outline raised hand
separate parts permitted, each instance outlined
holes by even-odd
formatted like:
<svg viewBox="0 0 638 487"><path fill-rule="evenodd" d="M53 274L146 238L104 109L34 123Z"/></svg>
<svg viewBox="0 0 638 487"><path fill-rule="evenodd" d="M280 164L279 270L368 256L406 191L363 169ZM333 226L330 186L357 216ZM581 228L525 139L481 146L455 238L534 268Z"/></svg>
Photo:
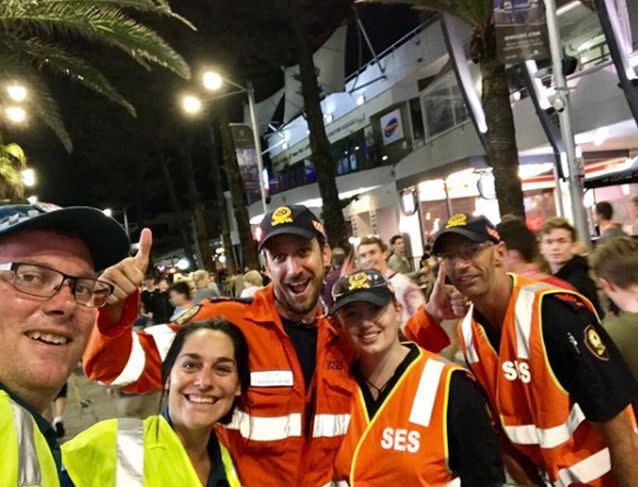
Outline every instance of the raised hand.
<svg viewBox="0 0 638 487"><path fill-rule="evenodd" d="M430 298L426 306L428 314L439 322L446 319L454 319L463 317L467 310L468 300L453 286L445 283L446 273L446 269L444 265L440 265L439 269Z"/></svg>
<svg viewBox="0 0 638 487"><path fill-rule="evenodd" d="M137 292L144 279L149 263L150 253L152 245L152 233L150 229L146 228L141 231L138 253L132 257L128 257L116 264L106 269L102 274L99 279L113 284L114 290L105 307L105 311L118 321L122 311L124 303L127 297Z"/></svg>

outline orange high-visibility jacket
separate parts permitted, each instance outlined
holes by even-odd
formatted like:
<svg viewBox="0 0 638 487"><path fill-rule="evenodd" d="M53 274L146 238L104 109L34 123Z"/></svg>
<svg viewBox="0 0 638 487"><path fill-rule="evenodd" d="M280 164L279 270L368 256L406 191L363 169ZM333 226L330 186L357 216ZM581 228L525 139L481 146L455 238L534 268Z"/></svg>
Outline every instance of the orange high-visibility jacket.
<svg viewBox="0 0 638 487"><path fill-rule="evenodd" d="M550 366L543 340L541 324L541 307L543 297L553 293L570 294L585 303L595 316L596 311L588 300L576 293L513 275L514 285L504 322L498 355L488 340L484 330L473 318L473 307L469 311L459 326L459 340L469 365L476 378L486 391L491 406L499 418L505 433L514 446L529 458L556 486L585 485L595 487L614 486L610 470L610 454L603 437L585 417L581 409L558 382ZM629 406L627 413L633 415Z"/></svg>
<svg viewBox="0 0 638 487"><path fill-rule="evenodd" d="M179 324L157 325L138 332L131 331L137 312L137 294L127 300L121 321L115 326L109 326L106 317L100 314L84 358L85 372L90 379L123 388L125 392L138 393L161 389L161 364L181 324L222 316L241 328L248 342L251 379L247 404L240 405L231 424L219 430L219 436L230 452L244 486L321 486L331 481L335 455L349 423L352 395L355 385L349 376L349 369L353 356L352 350L336 324L330 318L322 317L318 320L316 368L312 384L306 386L294 345L285 332L276 308L271 285L256 293L252 302L225 300L205 301L178 317ZM424 324L430 331L419 331L420 338L430 339L436 352L448 342L445 332L438 327L428 326L427 320Z"/></svg>
<svg viewBox="0 0 638 487"><path fill-rule="evenodd" d="M419 355L407 368L372 419L369 418L361 390L357 388L349 427L335 461L335 481L338 486L432 486L461 486L460 479L448 470L447 409L451 375L453 371L462 369L447 363L441 357L419 348Z"/></svg>

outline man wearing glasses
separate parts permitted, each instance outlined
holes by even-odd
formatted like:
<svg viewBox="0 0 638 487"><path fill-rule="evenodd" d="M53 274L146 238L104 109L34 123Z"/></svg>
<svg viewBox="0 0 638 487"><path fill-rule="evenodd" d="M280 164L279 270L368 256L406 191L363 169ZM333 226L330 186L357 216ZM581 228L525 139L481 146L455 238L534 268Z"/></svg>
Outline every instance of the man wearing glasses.
<svg viewBox="0 0 638 487"><path fill-rule="evenodd" d="M459 340L469 367L486 392L494 417L499 419L506 451L517 458L530 477L539 476L553 485L567 486L588 485L600 487L638 485L638 437L631 403L636 397L636 384L612 341L601 327L593 305L578 293L505 272L504 263L506 248L494 226L483 216L459 214L450 218L435 240L433 250L442 260L441 271L472 304L459 326ZM519 471L519 482L525 483L524 474Z"/></svg>
<svg viewBox="0 0 638 487"><path fill-rule="evenodd" d="M8 205L0 207L0 340L3 348L0 358L0 442L2 449L0 456L0 485L28 485L61 486L72 485L63 470L55 431L41 415L54 399L81 357L96 319L97 309L105 304L113 291L113 286L96 278L96 272L114 264L128 255L130 245L126 234L116 221L94 208L82 207L61 208L43 203L31 205Z"/></svg>

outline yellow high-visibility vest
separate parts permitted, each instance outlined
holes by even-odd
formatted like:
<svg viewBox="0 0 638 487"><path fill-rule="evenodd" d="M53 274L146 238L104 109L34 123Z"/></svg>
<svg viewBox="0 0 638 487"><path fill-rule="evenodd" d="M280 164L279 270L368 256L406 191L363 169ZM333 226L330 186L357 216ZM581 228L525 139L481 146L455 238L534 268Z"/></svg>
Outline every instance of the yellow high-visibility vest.
<svg viewBox="0 0 638 487"><path fill-rule="evenodd" d="M62 446L63 463L76 487L125 487L200 486L201 482L178 436L162 416L152 416L143 421L135 418L113 419L100 422L84 431ZM231 487L241 487L228 451L220 444L221 456L227 478Z"/></svg>
<svg viewBox="0 0 638 487"><path fill-rule="evenodd" d="M48 444L31 413L11 399L6 391L0 389L0 443L2 450L0 457L0 486L35 487L60 487L58 473L54 459Z"/></svg>

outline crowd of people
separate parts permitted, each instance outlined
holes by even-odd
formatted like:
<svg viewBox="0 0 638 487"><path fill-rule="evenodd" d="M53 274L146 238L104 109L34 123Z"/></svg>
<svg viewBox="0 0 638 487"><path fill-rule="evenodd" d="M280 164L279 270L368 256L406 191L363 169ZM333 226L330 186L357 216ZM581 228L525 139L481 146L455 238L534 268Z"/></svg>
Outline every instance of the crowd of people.
<svg viewBox="0 0 638 487"><path fill-rule="evenodd" d="M493 486L509 485L638 486L637 382L636 345L638 329L638 242L598 220L604 238L591 256L583 255L572 226L562 218L549 219L535 235L520 217L505 216L497 227L482 215L454 214L433 238L418 267L406 253L406 239L398 234L387 243L375 235L362 239L351 252L329 246L322 224L306 206L282 206L264 215L258 245L263 266L219 286L206 270L168 280L147 278L152 239L150 229L142 230L137 255L130 257L128 237L115 221L92 208L60 208L27 204L0 207L0 282L5 298L0 305L0 334L7 351L0 356L0 434L5 450L0 457L0 485L83 486L87 485L324 486L370 485ZM152 398L148 406L96 424L60 446L54 427L43 417L81 357L86 377L115 389L124 401ZM456 341L462 361L453 363L439 354ZM441 323L458 319L457 337L450 337Z"/></svg>

